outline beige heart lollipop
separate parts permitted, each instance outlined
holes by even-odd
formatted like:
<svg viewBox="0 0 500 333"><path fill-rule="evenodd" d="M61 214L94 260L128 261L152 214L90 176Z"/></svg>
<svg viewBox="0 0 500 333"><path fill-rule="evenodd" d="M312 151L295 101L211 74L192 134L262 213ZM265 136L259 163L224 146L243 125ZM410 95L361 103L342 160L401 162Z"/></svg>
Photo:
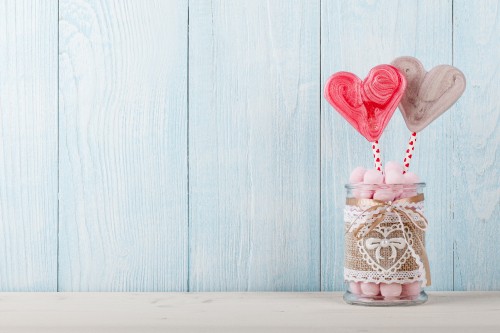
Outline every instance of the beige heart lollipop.
<svg viewBox="0 0 500 333"><path fill-rule="evenodd" d="M435 67L427 73L419 60L413 57L397 57L391 64L400 70L405 76L407 80L407 87L399 105L402 114L408 128L413 132L419 132L451 107L455 103L465 90L466 82L465 77L459 69L449 65L440 65Z"/></svg>

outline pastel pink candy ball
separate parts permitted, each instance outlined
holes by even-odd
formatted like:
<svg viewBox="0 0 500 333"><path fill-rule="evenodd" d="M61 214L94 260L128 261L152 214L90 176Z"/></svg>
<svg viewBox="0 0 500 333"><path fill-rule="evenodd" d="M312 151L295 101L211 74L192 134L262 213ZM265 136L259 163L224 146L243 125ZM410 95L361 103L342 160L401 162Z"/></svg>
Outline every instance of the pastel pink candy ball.
<svg viewBox="0 0 500 333"><path fill-rule="evenodd" d="M417 282L410 283L404 284L402 286L402 295L405 296L416 296L420 294L421 290L421 283L417 281Z"/></svg>
<svg viewBox="0 0 500 333"><path fill-rule="evenodd" d="M385 171L386 173L390 170L394 171L398 171L401 175L403 172L403 166L398 163L394 161L388 161L385 167Z"/></svg>
<svg viewBox="0 0 500 333"><path fill-rule="evenodd" d="M417 195L418 194L416 190L412 189L406 189L401 192L402 193L398 196L398 200L399 199L409 198Z"/></svg>
<svg viewBox="0 0 500 333"><path fill-rule="evenodd" d="M379 285L375 283L368 282L366 283L361 283L360 286L361 290L364 295L371 296L376 296L379 294L380 290Z"/></svg>
<svg viewBox="0 0 500 333"><path fill-rule="evenodd" d="M414 184L420 182L419 178L415 173L411 172L408 172L403 175L404 183L404 184L408 184L411 186L405 186L404 190L400 196L400 198L406 198L415 196L418 194L417 191L416 186L412 186L411 184Z"/></svg>
<svg viewBox="0 0 500 333"><path fill-rule="evenodd" d="M350 282L349 283L349 291L354 294L359 295L361 295L362 294L360 286L360 284L361 283L352 281Z"/></svg>
<svg viewBox="0 0 500 333"><path fill-rule="evenodd" d="M399 197L401 199L405 198L409 198L417 195L418 193L416 189L417 188L405 188L402 192Z"/></svg>
<svg viewBox="0 0 500 333"><path fill-rule="evenodd" d="M370 169L369 171L368 169L364 175L364 179L363 180L365 184L382 184L384 181L384 175L379 171L374 169Z"/></svg>
<svg viewBox="0 0 500 333"><path fill-rule="evenodd" d="M380 286L380 292L382 296L387 297L397 297L401 295L402 291L402 285L398 283L387 284L385 283L381 283Z"/></svg>
<svg viewBox="0 0 500 333"><path fill-rule="evenodd" d="M392 190L388 188L386 189L382 189L376 190L373 196L373 199L383 201L385 202L394 200L396 196L396 193Z"/></svg>
<svg viewBox="0 0 500 333"><path fill-rule="evenodd" d="M397 170L393 169L388 169L387 171L386 169L385 179L385 183L388 184L403 184L404 180L404 175L403 177L402 171Z"/></svg>
<svg viewBox="0 0 500 333"><path fill-rule="evenodd" d="M349 183L353 184L358 183L362 183L364 178L365 172L366 174L366 169L362 167L356 167L351 173L349 179Z"/></svg>
<svg viewBox="0 0 500 333"><path fill-rule="evenodd" d="M373 197L374 192L373 190L359 189L354 189L353 192L355 198L360 199L372 199Z"/></svg>
<svg viewBox="0 0 500 333"><path fill-rule="evenodd" d="M419 182L419 176L412 172L406 172L403 176L404 185L405 184L414 184Z"/></svg>

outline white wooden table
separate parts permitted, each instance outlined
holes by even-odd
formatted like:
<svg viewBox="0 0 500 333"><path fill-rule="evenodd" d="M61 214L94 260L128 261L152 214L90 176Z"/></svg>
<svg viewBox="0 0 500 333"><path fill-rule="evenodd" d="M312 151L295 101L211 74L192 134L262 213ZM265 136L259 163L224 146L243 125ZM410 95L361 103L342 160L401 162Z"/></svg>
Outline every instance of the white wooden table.
<svg viewBox="0 0 500 333"><path fill-rule="evenodd" d="M169 331L182 332L379 332L392 332L500 332L500 292L478 293L437 293L430 293L429 300L426 304L414 307L373 308L347 305L342 300L341 293L0 293L0 332L165 332Z"/></svg>

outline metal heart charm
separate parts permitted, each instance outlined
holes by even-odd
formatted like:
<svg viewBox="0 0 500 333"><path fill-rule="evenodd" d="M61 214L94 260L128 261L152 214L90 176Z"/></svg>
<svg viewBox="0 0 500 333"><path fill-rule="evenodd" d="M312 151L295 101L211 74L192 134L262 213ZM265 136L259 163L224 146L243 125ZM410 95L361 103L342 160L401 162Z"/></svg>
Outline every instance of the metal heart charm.
<svg viewBox="0 0 500 333"><path fill-rule="evenodd" d="M407 87L399 105L403 117L409 130L413 132L419 132L450 108L459 98L464 92L466 85L466 80L464 74L458 69L449 65L438 65L427 73L419 60L413 57L397 57L391 64L400 70L406 78L407 83Z"/></svg>

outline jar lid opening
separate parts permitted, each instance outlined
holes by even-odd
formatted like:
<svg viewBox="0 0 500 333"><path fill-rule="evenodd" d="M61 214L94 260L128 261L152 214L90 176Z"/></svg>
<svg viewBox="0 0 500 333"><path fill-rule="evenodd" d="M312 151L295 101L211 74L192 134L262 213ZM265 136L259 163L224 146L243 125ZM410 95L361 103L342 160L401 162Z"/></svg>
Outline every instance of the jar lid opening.
<svg viewBox="0 0 500 333"><path fill-rule="evenodd" d="M397 184L375 184L355 183L345 184L344 186L345 188L350 190L357 189L364 189L368 188L372 189L374 188L378 189L401 188L423 188L427 185L426 184L425 182L421 182L417 183Z"/></svg>

